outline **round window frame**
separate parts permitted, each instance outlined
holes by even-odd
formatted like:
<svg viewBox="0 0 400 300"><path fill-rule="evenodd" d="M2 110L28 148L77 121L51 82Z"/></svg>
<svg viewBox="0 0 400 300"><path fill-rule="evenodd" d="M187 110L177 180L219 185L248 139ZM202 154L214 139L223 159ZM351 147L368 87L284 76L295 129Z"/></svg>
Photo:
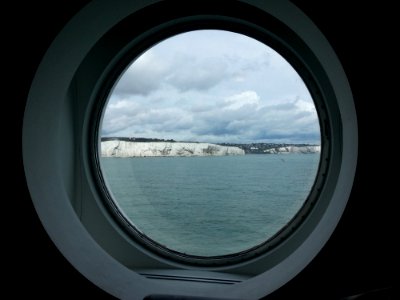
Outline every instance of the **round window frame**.
<svg viewBox="0 0 400 300"><path fill-rule="evenodd" d="M145 262L132 265L118 257L118 249L96 236L97 221L86 220L81 216L82 212L73 207L74 197L80 194L96 197L97 189L92 177L88 155L90 105L73 111L77 121L75 125L66 114L69 108L77 106L78 100L90 102L93 95L98 93L96 83L103 75L97 68L107 65L97 56L95 45L115 26L130 15L146 8L156 16L158 7L172 5L172 11L186 5L175 1L125 1L116 6L107 1L99 0L89 4L79 12L59 34L44 56L32 83L25 110L23 130L23 160L28 187L36 210L45 229L60 251L78 270L99 287L119 298L142 299L147 295L158 294L209 297L259 299L286 283L303 269L319 251L329 238L339 220L351 191L357 160L357 119L350 88L344 71L332 48L320 32L304 14L288 1L268 1L262 2L249 0L239 1L207 1L191 2L190 9L204 13L208 7L220 6L224 7L248 5L261 12L272 16L290 28L305 43L322 67L328 83L332 85L332 92L339 111L331 111L342 126L342 131L332 122L336 137L331 139L333 152L340 154L340 159L331 162L330 173L326 174L327 182L324 189L329 196L323 206L315 205L313 212L316 216L313 220L307 219L298 230L297 239L290 238L264 255L245 262L224 266L193 268L161 258L133 243L129 246L139 250L132 255L144 254ZM217 274L223 279L234 275L242 278L233 284L220 286L217 282L193 284L182 275L213 277ZM140 271L144 267L158 274L164 273L156 270L163 268L167 275L181 274L173 280L160 282ZM79 69L85 64L94 75L85 82L80 82ZM96 206L105 222L113 223L97 198L91 205ZM76 158L75 166L80 176L69 181L64 177ZM86 86L91 86L90 92L84 93L86 97L80 95ZM68 130L68 125L80 134L73 136ZM123 238L124 232L119 232L117 226L113 230ZM112 238L109 232L100 232L107 238ZM100 65L94 65L93 61L100 61ZM43 153L43 143L48 151ZM75 151L75 158L71 153Z"/></svg>
<svg viewBox="0 0 400 300"><path fill-rule="evenodd" d="M312 73L296 52L289 48L286 40L280 37L290 35L287 28L279 27L286 34L280 34L276 25L273 32L242 19L233 18L228 16L212 15L201 15L175 17L171 20L166 20L142 33L140 37L133 36L131 41L115 56L120 58L111 63L96 97L98 101L93 110L91 134L91 150L88 156L92 158L92 167L93 175L99 186L99 191L106 206L110 213L126 233L148 250L167 259L191 266L203 266L208 267L227 266L253 259L273 249L292 235L307 217L317 200L325 182L325 175L328 171L330 158L330 137L332 132L329 124L325 100ZM180 252L162 245L135 226L134 222L127 216L114 198L101 169L101 163L99 158L101 151L100 145L101 141L100 130L104 113L113 90L124 73L134 62L139 56L161 42L181 33L192 32L198 30L223 30L247 36L256 40L273 49L287 61L302 79L311 95L317 112L320 130L321 148L319 166L311 189L301 207L286 225L265 241L250 248L234 253L230 253L225 255L207 256L194 255ZM297 44L302 43L297 38Z"/></svg>

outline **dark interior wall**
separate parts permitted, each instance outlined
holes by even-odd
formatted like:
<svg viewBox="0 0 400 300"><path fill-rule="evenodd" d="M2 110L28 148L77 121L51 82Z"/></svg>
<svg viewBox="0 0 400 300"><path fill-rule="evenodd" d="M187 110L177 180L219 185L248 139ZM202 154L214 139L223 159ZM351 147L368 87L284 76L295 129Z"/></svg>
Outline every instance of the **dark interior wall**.
<svg viewBox="0 0 400 300"><path fill-rule="evenodd" d="M357 111L359 130L359 157L355 181L346 211L333 235L322 251L304 271L288 284L266 299L290 299L295 295L310 299L340 299L349 295L368 293L368 299L390 299L393 292L394 250L394 207L396 200L396 179L391 174L397 154L388 146L396 140L396 117L393 110L395 93L391 85L393 65L391 51L394 26L390 8L384 4L361 4L350 6L349 2L323 1L292 1L307 14L325 35L335 50L343 65L351 85Z"/></svg>
<svg viewBox="0 0 400 300"><path fill-rule="evenodd" d="M341 299L347 296L382 289L377 299L388 299L393 291L394 254L394 205L397 199L395 174L396 148L394 144L398 137L395 104L398 97L391 78L398 76L392 61L391 50L395 37L390 15L393 8L377 4L365 4L353 6L335 1L293 1L309 16L326 36L336 51L348 75L355 99L359 125L359 160L355 182L348 206L338 227L331 239L311 264L292 281L264 299ZM31 81L42 56L58 32L87 1L62 1L47 2L27 1L5 8L3 13L11 17L3 26L7 41L3 46L7 53L5 57L7 89L10 95L3 101L16 107L17 116L12 126L12 135L18 147L12 147L17 164L12 173L17 175L15 187L16 197L3 197L12 207L3 210L5 221L18 214L18 220L11 219L12 224L3 228L10 240L6 247L11 252L7 258L15 262L9 272L10 285L18 286L10 291L17 294L25 292L25 286L29 286L29 298L77 298L85 295L94 299L113 299L89 282L66 261L49 239L35 213L25 182L21 153L21 133L23 112ZM4 128L8 134L12 125Z"/></svg>

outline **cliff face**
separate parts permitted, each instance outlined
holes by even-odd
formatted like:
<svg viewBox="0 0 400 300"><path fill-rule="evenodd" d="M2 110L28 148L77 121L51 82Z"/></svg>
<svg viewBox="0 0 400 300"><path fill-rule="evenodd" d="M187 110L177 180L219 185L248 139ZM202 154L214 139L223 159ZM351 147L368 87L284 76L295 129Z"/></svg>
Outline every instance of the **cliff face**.
<svg viewBox="0 0 400 300"><path fill-rule="evenodd" d="M272 148L270 149L264 150L264 153L271 154L276 154L295 153L300 153L304 154L319 153L321 152L321 146L287 146L285 147Z"/></svg>
<svg viewBox="0 0 400 300"><path fill-rule="evenodd" d="M101 141L101 155L104 157L143 157L166 156L214 156L237 155L244 155L245 151L237 147L223 146L206 143L195 143L173 142L138 142L115 140L109 141Z"/></svg>

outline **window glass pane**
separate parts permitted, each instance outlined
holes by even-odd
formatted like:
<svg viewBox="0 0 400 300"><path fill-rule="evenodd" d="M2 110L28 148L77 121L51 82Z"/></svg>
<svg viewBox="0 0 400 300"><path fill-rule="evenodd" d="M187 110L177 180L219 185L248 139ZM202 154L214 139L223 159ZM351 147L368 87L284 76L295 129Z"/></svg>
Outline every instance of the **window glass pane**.
<svg viewBox="0 0 400 300"><path fill-rule="evenodd" d="M266 241L288 224L303 205L313 185L318 169L320 154L320 130L317 112L311 96L304 82L290 64L270 47L244 35L220 30L199 30L177 35L159 43L145 52L131 64L116 83L105 108L101 125L100 162L102 173L112 197L119 209L137 230L167 248L183 253L208 257L231 254L249 249Z"/></svg>

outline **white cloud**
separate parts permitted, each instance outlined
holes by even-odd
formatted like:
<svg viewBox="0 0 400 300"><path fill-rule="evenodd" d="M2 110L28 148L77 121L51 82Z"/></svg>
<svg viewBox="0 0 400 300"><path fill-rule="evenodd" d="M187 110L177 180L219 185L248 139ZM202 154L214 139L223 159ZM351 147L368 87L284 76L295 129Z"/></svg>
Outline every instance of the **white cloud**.
<svg viewBox="0 0 400 300"><path fill-rule="evenodd" d="M315 106L313 102L307 101L305 101L300 99L295 102L296 107L300 110L309 112L314 113L315 111Z"/></svg>
<svg viewBox="0 0 400 300"><path fill-rule="evenodd" d="M233 95L226 98L225 103L228 105L224 108L230 110L237 110L242 108L245 106L253 106L258 107L260 103L260 98L256 92L252 91L245 91L238 94Z"/></svg>

